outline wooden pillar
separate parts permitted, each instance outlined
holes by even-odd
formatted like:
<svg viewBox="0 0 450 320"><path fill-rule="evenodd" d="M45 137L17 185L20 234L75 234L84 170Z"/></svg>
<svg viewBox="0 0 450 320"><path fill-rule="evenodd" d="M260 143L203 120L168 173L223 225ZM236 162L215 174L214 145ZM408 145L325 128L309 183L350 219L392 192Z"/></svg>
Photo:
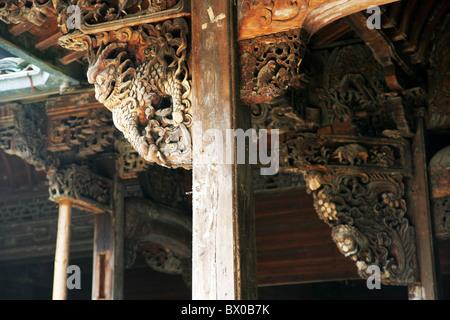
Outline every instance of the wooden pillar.
<svg viewBox="0 0 450 320"><path fill-rule="evenodd" d="M113 213L105 212L95 215L94 241L93 256L93 265L92 300L119 300L123 299L123 255L124 217L123 196L120 182L117 177L114 182L114 204Z"/></svg>
<svg viewBox="0 0 450 320"><path fill-rule="evenodd" d="M58 221L57 240L55 253L54 270L53 295L53 300L67 300L67 271L69 260L70 234L71 209L71 204L70 200L64 200L59 203L59 212Z"/></svg>
<svg viewBox="0 0 450 320"><path fill-rule="evenodd" d="M424 122L423 118L417 117L417 127L413 145L413 156L414 178L410 187L410 204L409 206L411 215L415 228L419 269L420 273L420 285L409 287L409 298L415 300L437 300L439 295L437 276L437 270L435 261L436 255L434 244L430 207L429 186L426 155L425 141Z"/></svg>
<svg viewBox="0 0 450 320"><path fill-rule="evenodd" d="M193 0L192 5L192 52L193 114L194 121L192 138L193 142L193 248L192 299L256 299L256 263L252 174L250 164L229 164L213 163L205 150L216 151L225 150L223 139L207 139L203 142L203 135L208 129L218 130L225 136L227 129L246 129L250 127L250 108L239 104L239 82L236 27L236 8L232 0Z"/></svg>

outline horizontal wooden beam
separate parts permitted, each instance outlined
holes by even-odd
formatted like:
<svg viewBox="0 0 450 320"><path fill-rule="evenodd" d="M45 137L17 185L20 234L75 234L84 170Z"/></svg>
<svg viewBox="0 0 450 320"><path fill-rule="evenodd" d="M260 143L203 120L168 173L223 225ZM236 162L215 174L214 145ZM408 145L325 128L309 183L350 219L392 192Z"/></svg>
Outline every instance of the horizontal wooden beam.
<svg viewBox="0 0 450 320"><path fill-rule="evenodd" d="M366 10L369 6L378 5L378 6L397 1L399 0L364 0L360 1L354 0L307 0L285 1L282 0L266 1L239 0L238 5L239 30L238 36L240 40L248 39L270 34L289 31L289 30L302 28L311 35L330 23L334 21L359 11Z"/></svg>

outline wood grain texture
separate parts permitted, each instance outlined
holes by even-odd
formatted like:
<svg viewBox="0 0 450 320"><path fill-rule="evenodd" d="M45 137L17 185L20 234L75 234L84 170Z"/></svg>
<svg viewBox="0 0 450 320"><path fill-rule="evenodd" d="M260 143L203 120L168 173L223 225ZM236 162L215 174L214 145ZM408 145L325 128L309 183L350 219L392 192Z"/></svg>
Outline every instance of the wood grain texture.
<svg viewBox="0 0 450 320"><path fill-rule="evenodd" d="M193 116L195 120L192 133L193 143L193 273L192 285L194 299L256 299L256 291L253 195L252 174L250 165L246 164L223 164L214 163L206 150L217 150L223 147L223 142L218 139L204 139L203 133L210 129L226 132L225 130L239 128L245 130L250 127L250 109L239 107L239 99L237 41L235 36L236 22L235 16L236 12L233 1L213 0L201 1L192 1L192 72L193 94Z"/></svg>
<svg viewBox="0 0 450 320"><path fill-rule="evenodd" d="M312 196L306 195L306 188L293 188L277 191L269 191L260 192L255 195L257 259L258 286L319 281L329 281L347 279L359 279L355 263L341 255L331 239L330 228L320 220L313 206Z"/></svg>
<svg viewBox="0 0 450 320"><path fill-rule="evenodd" d="M282 0L262 1L241 0L238 2L239 14L239 40L254 38L259 36L281 32L299 28L304 28L311 35L330 23L353 13L364 10L373 5L383 5L397 0L365 0L361 1L349 0L302 0L286 1Z"/></svg>

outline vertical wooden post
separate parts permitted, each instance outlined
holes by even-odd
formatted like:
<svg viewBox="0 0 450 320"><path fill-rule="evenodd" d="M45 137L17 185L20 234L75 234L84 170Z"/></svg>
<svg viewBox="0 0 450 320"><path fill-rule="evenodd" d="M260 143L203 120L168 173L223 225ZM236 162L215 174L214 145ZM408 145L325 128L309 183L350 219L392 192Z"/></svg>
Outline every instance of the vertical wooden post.
<svg viewBox="0 0 450 320"><path fill-rule="evenodd" d="M53 293L53 300L67 300L67 271L69 260L70 234L71 209L71 204L70 200L64 200L59 203L59 209L58 224L56 248L55 253L54 270Z"/></svg>
<svg viewBox="0 0 450 320"><path fill-rule="evenodd" d="M424 121L422 117L417 117L417 128L413 144L413 157L414 175L413 184L411 187L410 203L409 210L415 227L416 239L420 277L420 286L410 286L409 291L410 299L430 300L434 300L438 299L438 292L437 271L435 263L435 257L433 233L430 209L429 187L425 143Z"/></svg>
<svg viewBox="0 0 450 320"><path fill-rule="evenodd" d="M224 137L229 129L246 129L250 127L250 108L239 104L239 86L236 23L237 15L234 0L193 0L192 5L192 51L193 115L194 121L192 137L193 141L193 246L192 295L193 299L256 299L256 261L252 172L249 164L236 164L236 147L234 146L234 164L211 163L206 150L225 150L224 141L218 138L203 141L203 134L211 129L220 131Z"/></svg>
<svg viewBox="0 0 450 320"><path fill-rule="evenodd" d="M93 269L92 300L119 300L123 298L123 229L124 225L123 196L120 182L118 176L114 182L114 205L113 214L106 212L95 215L94 241L93 258Z"/></svg>

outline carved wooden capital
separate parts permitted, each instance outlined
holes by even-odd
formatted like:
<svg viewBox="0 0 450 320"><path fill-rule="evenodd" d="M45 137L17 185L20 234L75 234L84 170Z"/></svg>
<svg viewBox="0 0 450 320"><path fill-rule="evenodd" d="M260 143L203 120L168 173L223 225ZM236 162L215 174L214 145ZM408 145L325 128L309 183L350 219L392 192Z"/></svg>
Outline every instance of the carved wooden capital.
<svg viewBox="0 0 450 320"><path fill-rule="evenodd" d="M307 32L301 29L297 29L286 32L263 36L252 39L240 41L241 79L241 99L244 103L251 104L256 104L266 102L282 95L289 87L296 88L300 88L302 77L299 70L301 62L306 50L306 46L309 40L309 36Z"/></svg>
<svg viewBox="0 0 450 320"><path fill-rule="evenodd" d="M402 176L383 173L348 173L339 171L323 173L315 171L305 172L305 178L309 192L313 194L315 207L320 219L329 225L332 229L332 238L341 253L355 261L358 269L358 274L363 278L368 278L372 273L367 273L367 269L371 264L379 267L381 271L381 283L395 285L408 285L418 282L418 268L417 264L414 228L410 225L406 216L407 210L406 203L404 199L404 186L402 180Z"/></svg>
<svg viewBox="0 0 450 320"><path fill-rule="evenodd" d="M397 139L381 139L344 136L333 136L310 134L296 134L279 147L283 161L279 166L283 171L303 172L308 192L313 194L315 208L320 218L332 228L332 237L338 248L344 255L356 261L359 275L364 278L371 276L366 271L370 265L377 265L382 270L381 281L385 284L407 285L417 282L418 276L414 228L410 226L407 216L407 210L404 192L403 178L411 175L411 170L409 145L406 141Z"/></svg>
<svg viewBox="0 0 450 320"><path fill-rule="evenodd" d="M88 170L78 166L73 165L64 169L57 169L52 167L47 170L47 177L49 185L49 200L56 202L66 201L67 200L71 202L73 206L82 210L94 213L111 212L112 206L112 181L103 177L92 173Z"/></svg>
<svg viewBox="0 0 450 320"><path fill-rule="evenodd" d="M95 85L96 98L111 111L115 125L138 153L148 162L154 162L167 167L191 167L191 138L190 129L192 124L190 96L191 90L187 59L187 42L188 26L186 20L180 18L157 24L142 24L138 27L126 27L89 36L78 31L62 36L59 41L63 47L74 50L89 50L90 66L87 74L89 82Z"/></svg>

